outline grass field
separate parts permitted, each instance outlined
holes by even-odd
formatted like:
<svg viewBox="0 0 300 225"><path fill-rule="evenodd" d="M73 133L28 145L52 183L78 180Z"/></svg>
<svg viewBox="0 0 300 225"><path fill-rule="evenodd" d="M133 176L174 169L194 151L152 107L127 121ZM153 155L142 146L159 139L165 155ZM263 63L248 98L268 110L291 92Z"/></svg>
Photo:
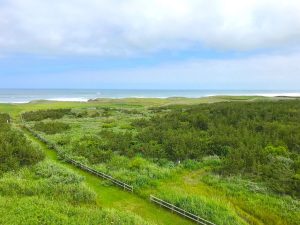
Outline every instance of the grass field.
<svg viewBox="0 0 300 225"><path fill-rule="evenodd" d="M104 107L126 107L133 108L160 106L174 104L188 104L211 103L223 101L239 101L270 100L277 100L283 98L272 98L247 96L243 97L235 96L237 97L227 96L215 96L217 97L195 98L175 98L159 99L155 98L137 99L133 98L129 99L128 98L120 99L99 99L94 101L86 102L66 102L44 101L35 101L28 104L0 104L0 112L8 113L16 119L20 119L19 118L20 113L27 111L47 109L68 108L84 108L95 107L100 105Z"/></svg>
<svg viewBox="0 0 300 225"><path fill-rule="evenodd" d="M247 178L239 176L223 177L215 173L214 169L220 164L220 158L215 156L203 157L202 160L178 163L169 161L157 162L144 157L138 154L128 157L121 154L113 154L110 160L106 160L106 155L93 155L85 150L98 144L92 141L106 131L115 132L126 135L128 133L135 135L138 131L131 123L137 119L150 118L156 114L156 107L175 105L191 105L196 104L235 101L239 102L268 101L277 101L283 98L245 97L221 96L196 99L173 98L167 99L101 99L87 103L69 102L52 102L42 101L25 104L0 104L0 112L11 114L14 129L22 130L27 139L47 154L44 163L51 163L69 172L63 176L80 176L80 182L74 187L70 185L55 187L53 191L59 197L55 198L50 194L40 189L37 193L24 194L20 193L8 194L7 188L13 188L15 184L12 180L21 180L18 185L27 190L30 182L47 182L48 177L38 181L33 172L36 166L25 168L15 174L9 173L0 179L0 205L8 205L7 209L1 208L0 213L1 217L0 224L9 221L4 224L17 224L24 218L30 222L26 224L38 224L39 219L45 220L45 224L85 224L98 224L94 221L99 221L104 224L194 224L189 221L156 206L148 201L149 195L154 194L176 205L218 224L257 224L296 225L300 219L300 200L294 197L279 195L269 190L263 182L253 182ZM134 186L136 190L134 194L126 192L102 180L60 160L55 152L37 140L27 131L21 129L22 120L20 115L25 112L31 111L62 108L72 108L72 113L55 120L47 119L43 120L44 126L39 125L39 131L36 121L24 121L26 125L33 129L46 139L58 146L61 152L94 168L112 175ZM57 133L45 132L48 123L68 124L62 128L63 130ZM64 200L57 192L60 188L64 189L69 200ZM20 218L10 219L17 211L21 212ZM80 197L76 200L72 199L72 194Z"/></svg>

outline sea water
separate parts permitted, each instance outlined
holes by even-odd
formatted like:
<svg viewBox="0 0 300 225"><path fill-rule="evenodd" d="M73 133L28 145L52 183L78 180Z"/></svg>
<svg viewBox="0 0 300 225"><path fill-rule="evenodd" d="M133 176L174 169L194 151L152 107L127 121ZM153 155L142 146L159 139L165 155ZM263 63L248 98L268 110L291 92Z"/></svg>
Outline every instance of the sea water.
<svg viewBox="0 0 300 225"><path fill-rule="evenodd" d="M98 89L100 90L92 89L0 89L0 103L26 103L31 101L40 100L65 101L80 101L84 102L89 100L99 98L157 98L180 97L195 98L211 96L222 95L230 95L235 96L239 95L250 96L266 96L270 97L275 96L287 96L300 97L300 91L256 90L186 90L122 90Z"/></svg>

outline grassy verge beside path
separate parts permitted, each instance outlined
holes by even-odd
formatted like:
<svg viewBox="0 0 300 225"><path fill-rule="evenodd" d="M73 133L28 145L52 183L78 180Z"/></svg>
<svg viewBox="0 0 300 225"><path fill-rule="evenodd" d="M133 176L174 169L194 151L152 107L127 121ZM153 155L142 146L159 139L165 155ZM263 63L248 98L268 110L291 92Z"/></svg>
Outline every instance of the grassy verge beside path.
<svg viewBox="0 0 300 225"><path fill-rule="evenodd" d="M42 143L35 138L27 131L23 130L25 135L33 142L39 144L46 154L48 160L52 160L72 170L85 178L85 183L97 193L97 204L102 207L107 208L112 208L120 210L129 211L136 214L140 216L144 219L148 221L153 222L157 224L184 225L194 224L194 223L182 218L163 209L158 207L146 200L139 197L135 195L122 190L117 187L111 186L97 177L79 169L72 165L61 161L58 159L56 153L52 150L48 149L46 145Z"/></svg>

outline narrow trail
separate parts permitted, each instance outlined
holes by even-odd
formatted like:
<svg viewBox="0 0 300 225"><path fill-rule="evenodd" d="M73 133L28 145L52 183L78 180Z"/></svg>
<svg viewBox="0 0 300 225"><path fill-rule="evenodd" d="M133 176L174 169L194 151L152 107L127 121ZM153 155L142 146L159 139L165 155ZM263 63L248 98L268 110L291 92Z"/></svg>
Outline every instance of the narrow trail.
<svg viewBox="0 0 300 225"><path fill-rule="evenodd" d="M52 150L48 149L46 145L38 140L31 134L27 130L21 129L26 137L33 142L38 144L45 152L46 158L64 166L70 169L84 177L86 185L90 187L94 191L97 193L97 206L105 208L113 208L118 210L127 211L131 212L141 217L145 220L151 222L161 225L189 225L196 224L183 218L166 210L155 205L149 201L140 197L136 195L122 190L117 187L107 185L107 183L97 177L82 170L72 165L59 160L56 153Z"/></svg>

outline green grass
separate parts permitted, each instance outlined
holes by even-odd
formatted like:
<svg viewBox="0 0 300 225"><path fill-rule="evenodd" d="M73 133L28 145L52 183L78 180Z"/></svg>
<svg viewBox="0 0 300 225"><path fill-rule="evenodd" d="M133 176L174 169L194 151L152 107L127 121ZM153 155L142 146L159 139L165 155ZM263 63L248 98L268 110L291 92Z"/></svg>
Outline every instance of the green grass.
<svg viewBox="0 0 300 225"><path fill-rule="evenodd" d="M133 225L137 224L144 225L151 225L151 223L146 222L139 217L111 209L99 209L98 207L88 206L77 207L63 202L53 201L46 198L42 198L31 196L22 198L18 197L4 197L0 196L0 224L11 225L18 225L22 224L31 225L38 225L42 224L47 225L99 225L97 224L106 225L116 224L119 225Z"/></svg>
<svg viewBox="0 0 300 225"><path fill-rule="evenodd" d="M147 200L139 197L131 193L124 191L118 187L114 187L110 185L106 182L94 176L71 165L58 160L58 158L55 152L51 150L47 149L45 145L36 140L27 132L26 133L27 137L31 140L39 144L45 151L48 158L58 163L80 175L84 177L86 185L92 189L97 195L97 199L96 200L98 205L105 208L112 209L129 212L139 216L145 220L152 222L156 224L170 224L174 225L178 224L183 225L192 223L188 221L163 209L158 207L151 203Z"/></svg>
<svg viewBox="0 0 300 225"><path fill-rule="evenodd" d="M251 101L256 100L271 100L282 99L280 98L272 98L249 96L251 97L242 97L236 96L232 97L228 96L213 96L215 97L195 98L171 98L161 99L153 98L139 99L135 98L113 99L97 99L96 101L86 102L67 102L45 101L44 100L38 101L34 101L29 103L23 104L18 104L0 103L0 112L8 113L15 119L19 119L19 114L23 112L30 111L47 109L72 108L83 108L106 107L111 107L134 108L139 108L161 106L165 105L180 104L188 104L211 103L224 101L239 100Z"/></svg>
<svg viewBox="0 0 300 225"><path fill-rule="evenodd" d="M20 204L12 204L17 200L37 213L31 217L35 221L43 215L50 224L60 224L58 220L65 222L61 224L80 224L80 218L87 219L88 224L93 224L93 219L101 217L104 225L114 219L114 224L142 224L146 222L158 224L192 224L191 222L169 212L150 203L148 198L150 194L154 194L200 216L219 224L248 224L261 225L265 224L284 225L296 225L300 219L300 203L298 199L274 194L260 183L251 183L238 177L234 177L227 179L215 175L211 169L210 163L219 163L210 161L196 164L192 161L190 165L160 164L144 159L139 156L117 161L125 164L109 162L100 164L90 165L100 170L103 170L119 178L135 185L137 192L133 194L124 191L92 175L59 160L55 152L51 150L24 131L27 137L46 152L47 159L58 164L77 175L84 177L84 183L95 195L95 203L86 204L79 207L79 208L62 201L61 204L48 199L46 195L40 196L28 196L23 198L3 196L0 200L0 214L5 216L0 223L6 219L9 224L17 224L19 217L13 221L11 212L19 211L25 217L31 214ZM213 103L223 101L271 101L283 98L271 98L242 96L220 96L195 99L178 98L160 99L100 99L96 101L86 103L66 102L51 102L43 101L26 104L0 104L0 112L6 112L13 116L13 123L20 123L19 114L26 111L45 109L70 108L77 113L88 111L87 115L81 118L71 115L65 116L61 119L54 121L69 124L71 128L60 134L49 135L41 133L45 138L55 143L61 143L61 149L69 153L73 151L71 147L72 142L77 140L85 135L99 136L100 131L111 130L117 132L137 132L134 128L130 126L130 122L137 118L147 118L153 115L152 107L180 104ZM101 116L104 108L114 108L109 116ZM74 216L69 221L65 220L69 212ZM124 109L137 111L138 113L127 113ZM1 206L7 203L9 208L5 211ZM43 207L50 210L49 214L39 207ZM27 125L33 127L35 123L28 121ZM125 218L127 213L135 218ZM33 222L27 224L37 224Z"/></svg>

